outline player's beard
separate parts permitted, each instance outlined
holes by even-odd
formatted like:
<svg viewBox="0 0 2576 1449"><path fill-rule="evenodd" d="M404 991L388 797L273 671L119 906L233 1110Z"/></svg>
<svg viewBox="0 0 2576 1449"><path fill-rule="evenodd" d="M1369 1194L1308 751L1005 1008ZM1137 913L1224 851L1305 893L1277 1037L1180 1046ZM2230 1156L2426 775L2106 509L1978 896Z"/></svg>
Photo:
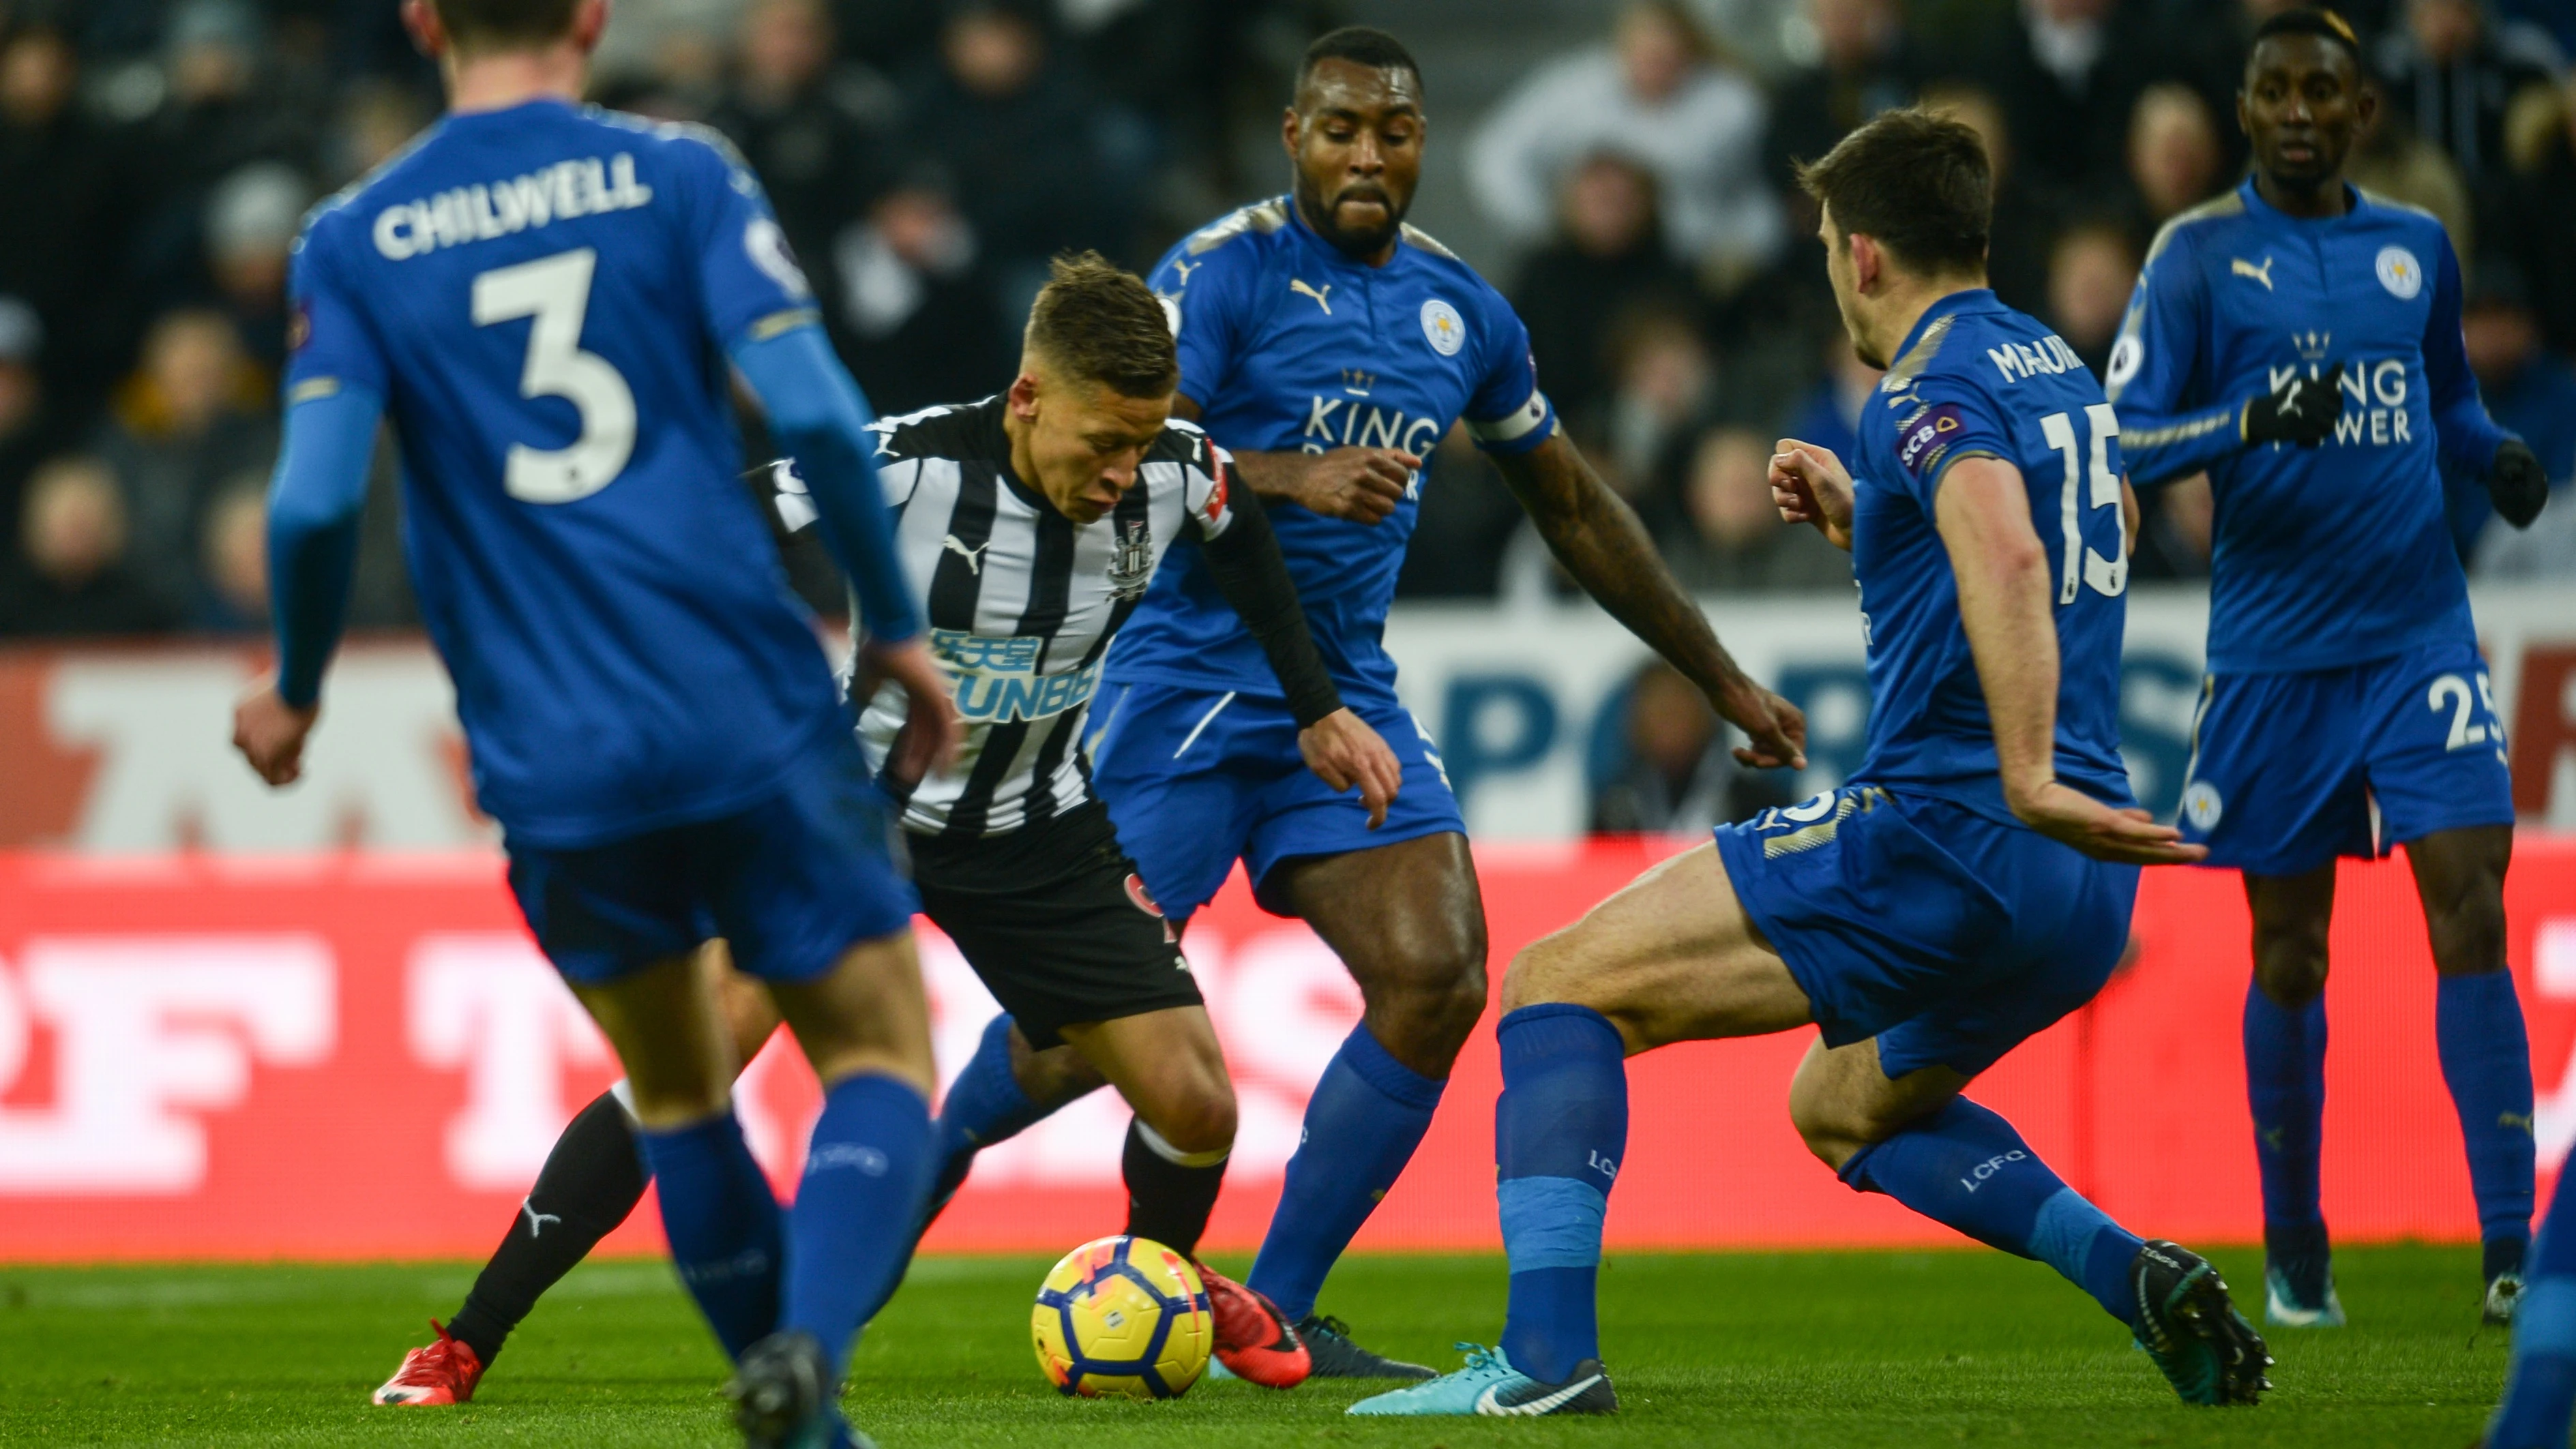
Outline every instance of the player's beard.
<svg viewBox="0 0 2576 1449"><path fill-rule="evenodd" d="M1360 232L1339 225L1336 212L1328 205L1309 178L1300 171L1296 183L1296 197L1300 210L1321 237L1345 254L1356 258L1368 257L1384 249L1397 234L1406 211L1384 187L1362 184L1349 187L1336 195L1335 202L1355 195L1376 200L1385 207L1388 219L1383 226Z"/></svg>

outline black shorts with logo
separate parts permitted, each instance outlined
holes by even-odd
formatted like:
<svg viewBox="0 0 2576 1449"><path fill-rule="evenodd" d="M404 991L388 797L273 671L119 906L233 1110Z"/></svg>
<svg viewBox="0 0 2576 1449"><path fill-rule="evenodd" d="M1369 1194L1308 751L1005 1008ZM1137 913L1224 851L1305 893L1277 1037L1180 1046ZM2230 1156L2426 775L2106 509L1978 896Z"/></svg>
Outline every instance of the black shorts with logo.
<svg viewBox="0 0 2576 1449"><path fill-rule="evenodd" d="M1062 1044L1061 1027L1204 1003L1196 982L1118 842L1105 807L1094 799L1063 815L996 836L954 839L916 835L909 838L915 882L926 913L951 939L1033 1048L1042 1050Z"/></svg>

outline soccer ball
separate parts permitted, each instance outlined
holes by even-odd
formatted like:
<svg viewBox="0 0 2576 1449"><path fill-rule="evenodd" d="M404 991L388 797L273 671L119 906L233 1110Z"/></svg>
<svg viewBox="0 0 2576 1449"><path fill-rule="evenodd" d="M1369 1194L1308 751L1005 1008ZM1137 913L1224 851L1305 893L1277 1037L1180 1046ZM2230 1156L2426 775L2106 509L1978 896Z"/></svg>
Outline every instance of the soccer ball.
<svg viewBox="0 0 2576 1449"><path fill-rule="evenodd" d="M1157 1242L1123 1235L1099 1239L1074 1250L1057 1263L1041 1285L1032 1314L1033 1341L1041 1369L1062 1394L1157 1399L1177 1397L1195 1384L1207 1367L1215 1335L1210 1300L1199 1272L1187 1258Z"/></svg>

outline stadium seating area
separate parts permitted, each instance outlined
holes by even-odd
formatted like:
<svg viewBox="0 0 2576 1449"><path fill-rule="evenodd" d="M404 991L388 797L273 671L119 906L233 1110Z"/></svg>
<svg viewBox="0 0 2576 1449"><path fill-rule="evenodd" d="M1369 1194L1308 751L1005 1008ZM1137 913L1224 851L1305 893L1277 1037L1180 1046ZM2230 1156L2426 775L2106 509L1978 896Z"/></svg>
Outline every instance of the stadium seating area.
<svg viewBox="0 0 2576 1449"><path fill-rule="evenodd" d="M1846 356L1793 168L1876 110L1917 99L1945 104L1986 132L2001 164L1992 271L2004 300L2047 317L2097 367L2112 343L2141 254L2164 219L2230 186L2243 160L2231 107L2244 34L2281 0L1694 0L1677 3L1334 4L1330 0L624 0L602 55L600 100L724 129L762 172L855 373L883 412L989 391L1012 360L1016 320L1054 250L1092 245L1141 268L1176 234L1282 183L1273 130L1288 66L1306 37L1343 18L1392 24L1423 53L1438 131L1417 219L1486 270L1528 318L1545 384L1594 460L1639 507L1687 583L1713 592L1840 588L1845 563L1804 532L1773 526L1761 475L1781 431L1833 443L1872 377ZM261 494L274 454L286 252L304 208L392 153L435 113L434 79L401 34L393 0L14 0L0 14L0 480L0 638L259 632L266 626ZM2576 476L2576 306L2576 19L2551 0L2357 0L2387 108L2364 169L2373 186L2435 210L2471 266L2470 347L2498 419L2530 436L2560 486ZM1409 597L1546 598L1563 589L1537 540L1472 448L1444 448L1404 584ZM2461 490L2456 537L2487 578L2576 576L2576 510L2555 510L2531 536L2487 529L2483 493ZM389 453L382 460L353 619L362 627L408 626ZM2184 482L2152 498L2139 575L2188 578L2206 570L2207 490Z"/></svg>

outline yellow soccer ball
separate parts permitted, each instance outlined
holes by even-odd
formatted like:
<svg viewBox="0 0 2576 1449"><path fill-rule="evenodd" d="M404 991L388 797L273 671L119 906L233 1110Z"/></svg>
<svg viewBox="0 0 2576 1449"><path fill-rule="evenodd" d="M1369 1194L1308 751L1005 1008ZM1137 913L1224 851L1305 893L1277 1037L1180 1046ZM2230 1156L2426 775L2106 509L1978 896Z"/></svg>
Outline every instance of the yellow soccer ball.
<svg viewBox="0 0 2576 1449"><path fill-rule="evenodd" d="M1115 1235L1084 1244L1059 1261L1041 1284L1032 1315L1033 1341L1041 1369L1062 1394L1088 1397L1173 1398L1187 1391L1205 1372L1215 1338L1210 1300L1200 1274L1188 1259L1157 1241Z"/></svg>

